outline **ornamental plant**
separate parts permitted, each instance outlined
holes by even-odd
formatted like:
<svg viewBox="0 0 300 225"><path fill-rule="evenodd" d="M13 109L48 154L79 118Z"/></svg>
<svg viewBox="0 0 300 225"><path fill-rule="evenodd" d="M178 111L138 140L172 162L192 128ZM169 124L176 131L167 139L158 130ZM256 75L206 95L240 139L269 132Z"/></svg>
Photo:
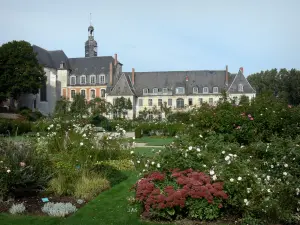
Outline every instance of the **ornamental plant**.
<svg viewBox="0 0 300 225"><path fill-rule="evenodd" d="M192 169L183 170L175 169L163 172L155 171L146 175L136 183L133 187L135 191L135 200L142 205L143 212L143 216L150 218L156 218L168 220L187 218L191 219L212 220L218 218L221 214L221 210L223 206L223 202L228 198L228 196L223 189L224 182L213 182L210 176L211 175Z"/></svg>

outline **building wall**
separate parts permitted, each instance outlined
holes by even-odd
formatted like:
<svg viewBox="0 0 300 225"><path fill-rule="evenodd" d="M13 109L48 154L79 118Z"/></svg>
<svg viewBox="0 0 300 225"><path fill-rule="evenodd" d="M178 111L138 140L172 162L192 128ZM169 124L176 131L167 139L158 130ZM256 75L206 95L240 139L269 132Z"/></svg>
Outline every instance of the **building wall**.
<svg viewBox="0 0 300 225"><path fill-rule="evenodd" d="M47 115L52 114L54 111L56 102L60 97L59 93L57 90L57 71L56 69L48 68L44 68L45 75L47 78L46 85L47 85L46 89L47 95L46 93L47 98L45 99L48 101L41 101L40 98L40 93L36 94L37 95L30 94L26 94L21 96L20 101L20 107L25 106L33 110L34 110L34 101L36 101L36 109L40 111L42 114Z"/></svg>
<svg viewBox="0 0 300 225"><path fill-rule="evenodd" d="M80 94L82 89L86 91L86 98L88 101L92 99L91 96L91 90L95 90L95 97L97 97L101 98L101 91L103 88L106 92L106 86L69 86L65 88L62 88L62 96L66 98L67 99L71 100L71 91L74 90L76 94ZM107 95L105 92L105 96L104 99Z"/></svg>
<svg viewBox="0 0 300 225"><path fill-rule="evenodd" d="M136 103L135 97L131 95L129 96L110 96L108 95L106 99L106 101L112 104L114 103L114 99L118 98L123 97L127 99L129 98L131 100L133 108L132 110L128 110L127 112L128 112L127 118L129 119L133 119L135 117L136 113L137 112L133 109L136 107L134 107Z"/></svg>

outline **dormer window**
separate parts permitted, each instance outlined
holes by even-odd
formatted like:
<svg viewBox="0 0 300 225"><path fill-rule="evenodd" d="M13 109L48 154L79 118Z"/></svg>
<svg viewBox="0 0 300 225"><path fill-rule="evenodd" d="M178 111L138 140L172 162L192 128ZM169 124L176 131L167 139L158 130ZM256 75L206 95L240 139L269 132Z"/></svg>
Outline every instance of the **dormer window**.
<svg viewBox="0 0 300 225"><path fill-rule="evenodd" d="M203 94L208 94L208 91L209 93L208 87L203 87Z"/></svg>
<svg viewBox="0 0 300 225"><path fill-rule="evenodd" d="M165 95L168 91L168 88L163 88L163 92Z"/></svg>
<svg viewBox="0 0 300 225"><path fill-rule="evenodd" d="M218 93L218 87L213 87L213 93Z"/></svg>
<svg viewBox="0 0 300 225"><path fill-rule="evenodd" d="M99 80L100 80L100 84L105 84L105 75L100 75Z"/></svg>
<svg viewBox="0 0 300 225"><path fill-rule="evenodd" d="M70 78L70 84L72 85L76 85L76 76L72 75Z"/></svg>
<svg viewBox="0 0 300 225"><path fill-rule="evenodd" d="M184 87L177 87L176 90L176 94L184 94L185 90Z"/></svg>
<svg viewBox="0 0 300 225"><path fill-rule="evenodd" d="M153 88L153 93L156 94L158 93L158 88Z"/></svg>
<svg viewBox="0 0 300 225"><path fill-rule="evenodd" d="M65 67L65 63L62 61L60 64L60 69L64 69Z"/></svg>
<svg viewBox="0 0 300 225"><path fill-rule="evenodd" d="M198 87L193 87L193 93L196 94L198 93Z"/></svg>
<svg viewBox="0 0 300 225"><path fill-rule="evenodd" d="M143 89L143 94L148 94L149 90L146 88Z"/></svg>
<svg viewBox="0 0 300 225"><path fill-rule="evenodd" d="M80 76L80 84L86 84L86 77L87 76L84 75Z"/></svg>
<svg viewBox="0 0 300 225"><path fill-rule="evenodd" d="M96 84L96 76L95 75L91 75L90 78L90 84Z"/></svg>
<svg viewBox="0 0 300 225"><path fill-rule="evenodd" d="M241 84L238 85L238 90L239 92L243 92L243 85Z"/></svg>

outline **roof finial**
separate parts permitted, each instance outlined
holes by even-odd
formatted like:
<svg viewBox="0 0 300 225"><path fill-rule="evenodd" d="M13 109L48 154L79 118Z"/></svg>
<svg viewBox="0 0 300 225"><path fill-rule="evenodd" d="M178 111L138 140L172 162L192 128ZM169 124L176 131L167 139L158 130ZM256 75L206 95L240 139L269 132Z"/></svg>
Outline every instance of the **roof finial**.
<svg viewBox="0 0 300 225"><path fill-rule="evenodd" d="M90 26L92 26L92 13L90 13Z"/></svg>

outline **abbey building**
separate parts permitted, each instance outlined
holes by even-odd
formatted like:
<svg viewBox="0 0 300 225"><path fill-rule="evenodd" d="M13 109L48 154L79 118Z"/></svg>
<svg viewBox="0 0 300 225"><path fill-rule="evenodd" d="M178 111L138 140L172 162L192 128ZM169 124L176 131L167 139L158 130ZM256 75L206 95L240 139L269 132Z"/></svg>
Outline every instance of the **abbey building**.
<svg viewBox="0 0 300 225"><path fill-rule="evenodd" d="M222 96L221 92L225 90L230 98L238 100L242 95L247 95L250 99L255 97L256 93L243 74L243 68L240 68L237 73L230 73L227 66L222 70L169 71L151 72L140 72L133 69L129 72L122 72L122 63L118 61L117 54L110 56L98 56L97 43L94 38L94 26L88 26L88 39L85 43L85 57L79 58L68 58L62 50L54 51L49 51L37 46L33 45L33 49L37 54L38 61L43 66L48 80L37 95L27 95L23 96L21 101L22 105L33 109L35 108L41 111L45 115L53 113L56 101L63 97L71 100L76 93L80 93L89 101L94 98L98 97L106 99L109 102L113 103L114 99L122 96L131 99L133 109L128 112L128 118L138 117L138 113L146 108L158 107L162 104L165 103L174 110L180 110L195 106L200 106L204 101L214 106Z"/></svg>

